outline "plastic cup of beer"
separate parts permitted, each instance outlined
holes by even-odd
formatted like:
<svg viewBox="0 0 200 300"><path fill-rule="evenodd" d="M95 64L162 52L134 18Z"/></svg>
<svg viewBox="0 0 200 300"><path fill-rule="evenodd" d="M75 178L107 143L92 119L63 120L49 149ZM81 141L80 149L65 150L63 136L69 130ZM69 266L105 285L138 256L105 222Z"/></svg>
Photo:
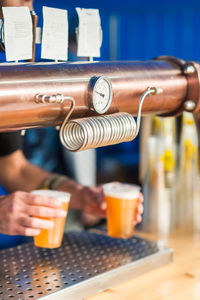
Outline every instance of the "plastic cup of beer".
<svg viewBox="0 0 200 300"><path fill-rule="evenodd" d="M139 195L140 193L140 188L138 185L116 182L112 182L104 185L103 184L103 188L105 199L107 206L107 220L108 234L110 237L121 238L128 238L132 236L134 231L134 224Z"/></svg>
<svg viewBox="0 0 200 300"><path fill-rule="evenodd" d="M50 218L46 217L48 218L41 218L43 219L50 220L54 222L54 224L53 228L49 229L41 229L40 235L34 236L34 242L35 246L39 247L50 248L57 248L61 246L62 242L66 217L60 218ZM60 207L57 207L66 211L67 212L68 210L70 198L70 194L65 192L49 190L35 190L31 192L31 194L49 197L57 199L60 203Z"/></svg>

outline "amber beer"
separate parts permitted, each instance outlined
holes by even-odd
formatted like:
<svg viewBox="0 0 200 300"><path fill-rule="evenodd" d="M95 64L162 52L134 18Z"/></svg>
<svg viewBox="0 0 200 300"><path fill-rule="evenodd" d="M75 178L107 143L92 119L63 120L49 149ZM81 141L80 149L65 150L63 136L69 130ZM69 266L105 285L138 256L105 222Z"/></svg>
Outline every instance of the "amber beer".
<svg viewBox="0 0 200 300"><path fill-rule="evenodd" d="M41 230L40 234L34 237L34 242L35 246L39 247L50 248L56 248L60 247L62 242L66 217L62 218L42 218L45 219L50 220L54 222L54 227L50 229L41 229ZM60 208L66 211L68 211L69 204L70 198L70 194L65 192L58 191L42 190L37 190L30 192L33 194L38 195L55 198L61 203Z"/></svg>
<svg viewBox="0 0 200 300"><path fill-rule="evenodd" d="M132 236L134 231L134 223L137 205L140 191L140 187L136 185L122 183L116 182L111 182L113 183L104 184L103 187L105 198L107 205L107 217L108 235L112 237L119 238L127 238Z"/></svg>

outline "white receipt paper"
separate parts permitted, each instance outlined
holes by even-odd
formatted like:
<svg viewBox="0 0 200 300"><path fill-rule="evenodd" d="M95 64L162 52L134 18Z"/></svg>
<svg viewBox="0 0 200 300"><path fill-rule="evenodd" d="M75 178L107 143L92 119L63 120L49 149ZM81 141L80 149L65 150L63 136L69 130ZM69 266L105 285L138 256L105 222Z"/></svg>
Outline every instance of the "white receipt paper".
<svg viewBox="0 0 200 300"><path fill-rule="evenodd" d="M33 41L32 24L32 19L28 7L3 7L4 27L4 38L5 42L6 60L9 61L14 61L30 59L32 58L32 45Z"/></svg>
<svg viewBox="0 0 200 300"><path fill-rule="evenodd" d="M78 45L77 54L78 56L89 57L100 57L100 49L102 41L102 34L100 17L98 9L90 9L76 8L77 13L79 18L78 39Z"/></svg>
<svg viewBox="0 0 200 300"><path fill-rule="evenodd" d="M41 57L44 59L57 60L66 61L68 58L68 17L67 10L61 9L52 8L44 6L43 9L43 22L42 45L42 52Z"/></svg>

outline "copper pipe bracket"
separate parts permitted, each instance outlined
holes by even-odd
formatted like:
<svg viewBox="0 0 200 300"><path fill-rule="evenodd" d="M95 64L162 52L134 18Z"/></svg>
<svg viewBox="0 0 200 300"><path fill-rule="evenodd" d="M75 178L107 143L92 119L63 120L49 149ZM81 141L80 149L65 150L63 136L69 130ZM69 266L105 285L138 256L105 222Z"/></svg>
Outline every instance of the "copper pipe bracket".
<svg viewBox="0 0 200 300"><path fill-rule="evenodd" d="M194 112L196 112L200 110L200 66L198 63L191 61L185 61L174 57L168 56L160 56L154 59L157 60L163 60L168 62L174 64L179 67L182 72L182 74L186 77L187 81L187 93L185 98L180 106L174 111L170 113L160 115L163 116L170 116L179 115L183 113L183 111Z"/></svg>
<svg viewBox="0 0 200 300"><path fill-rule="evenodd" d="M198 63L191 61L193 62L186 62L186 64L184 67L184 73L187 78L188 84L187 96L187 100L185 101L184 102L184 110L187 111L192 112L196 112L200 110L200 67Z"/></svg>

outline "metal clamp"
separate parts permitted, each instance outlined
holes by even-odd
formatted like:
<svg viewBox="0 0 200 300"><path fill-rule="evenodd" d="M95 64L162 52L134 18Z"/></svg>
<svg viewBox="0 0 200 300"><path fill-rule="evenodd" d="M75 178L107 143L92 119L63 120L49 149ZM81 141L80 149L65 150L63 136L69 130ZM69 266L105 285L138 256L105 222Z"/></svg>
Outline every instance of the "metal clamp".
<svg viewBox="0 0 200 300"><path fill-rule="evenodd" d="M200 107L200 65L194 62L187 62L185 66L184 67L184 73L187 78L188 83L187 98L184 102L184 110L191 112L194 112L199 111Z"/></svg>
<svg viewBox="0 0 200 300"><path fill-rule="evenodd" d="M183 111L194 112L198 111L200 108L200 65L192 61L186 61L169 56L160 56L156 58L154 59L157 60L162 60L177 65L185 76L187 80L187 93L186 97L182 103L181 106L176 109L176 110L169 114L162 114L162 116L170 116L179 115L183 113Z"/></svg>

